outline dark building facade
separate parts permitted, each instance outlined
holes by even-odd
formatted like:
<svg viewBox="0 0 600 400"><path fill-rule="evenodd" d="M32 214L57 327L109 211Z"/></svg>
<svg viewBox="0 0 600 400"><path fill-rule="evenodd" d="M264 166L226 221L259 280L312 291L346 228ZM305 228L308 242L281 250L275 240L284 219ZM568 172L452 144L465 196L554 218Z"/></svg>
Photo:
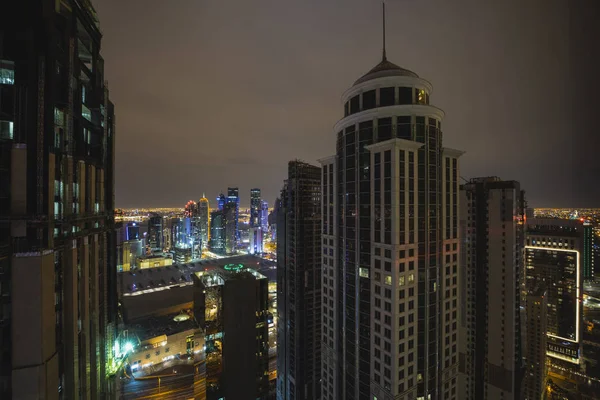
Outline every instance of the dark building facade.
<svg viewBox="0 0 600 400"><path fill-rule="evenodd" d="M104 62L100 54L101 36L95 11L88 0L24 0L3 2L0 14L0 286L2 306L0 310L0 399L100 399L110 397L110 380L106 366L110 363L116 331L116 238L114 228L114 151L115 120L113 104L109 100L104 74Z"/></svg>
<svg viewBox="0 0 600 400"><path fill-rule="evenodd" d="M518 182L501 180L497 177L473 178L460 188L460 220L462 253L459 272L460 287L459 370L459 398L467 400L520 399L523 377L523 365L521 305L521 291L523 264L525 198Z"/></svg>
<svg viewBox="0 0 600 400"><path fill-rule="evenodd" d="M225 218L223 210L216 210L211 213L210 232L210 250L217 254L225 254Z"/></svg>
<svg viewBox="0 0 600 400"><path fill-rule="evenodd" d="M320 399L321 359L321 204L321 171L319 167L298 161L291 161L288 166L288 177L281 194L281 206L278 210L278 235L277 245L278 259L277 263L278 317L277 346L277 396L278 400L295 399Z"/></svg>
<svg viewBox="0 0 600 400"><path fill-rule="evenodd" d="M151 251L155 252L159 252L163 250L163 217L157 214L153 214L148 221L148 245Z"/></svg>
<svg viewBox="0 0 600 400"><path fill-rule="evenodd" d="M194 315L200 326L205 331L207 400L230 399L248 399L267 400L269 391L268 374L268 281L266 277L240 264L228 264L223 267L215 268L193 274L194 290Z"/></svg>
<svg viewBox="0 0 600 400"><path fill-rule="evenodd" d="M458 230L458 160L463 152L443 147L441 124L445 112L430 104L431 84L414 73L388 61L384 52L382 61L357 81L343 95L344 117L335 125L336 155L322 160L323 172L323 231L322 272L328 279L323 281L323 359L322 392L324 398L364 399L375 398L457 399L457 319L452 316L458 308L458 285L456 281L459 249Z"/></svg>
<svg viewBox="0 0 600 400"><path fill-rule="evenodd" d="M526 332L527 336L525 350L525 356L524 399L529 400L540 400L544 398L546 387L546 362L547 304L547 295L544 285L533 289L527 297L526 310Z"/></svg>

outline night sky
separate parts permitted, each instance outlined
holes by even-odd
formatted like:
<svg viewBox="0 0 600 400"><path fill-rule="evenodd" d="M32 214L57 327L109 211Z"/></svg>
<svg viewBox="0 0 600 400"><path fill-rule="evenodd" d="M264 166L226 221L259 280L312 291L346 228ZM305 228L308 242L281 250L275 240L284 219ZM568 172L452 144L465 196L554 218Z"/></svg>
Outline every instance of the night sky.
<svg viewBox="0 0 600 400"><path fill-rule="evenodd" d="M105 60L105 73L117 114L116 175L116 202L119 207L181 206L205 192L213 206L216 195L230 186L239 186L242 206L248 206L250 187L259 187L271 207L287 174L287 162L296 158L313 163L336 152L333 126L342 116L341 94L381 59L381 4L375 0L218 1L210 0L95 0L103 34L102 53ZM447 112L442 124L445 146L467 151L461 160L461 175L465 178L493 175L521 182L531 206L600 207L600 164L593 158L598 152L598 109L591 104L598 90L597 9L568 10L570 1L562 0L387 0L387 59L416 73L433 84L431 103Z"/></svg>

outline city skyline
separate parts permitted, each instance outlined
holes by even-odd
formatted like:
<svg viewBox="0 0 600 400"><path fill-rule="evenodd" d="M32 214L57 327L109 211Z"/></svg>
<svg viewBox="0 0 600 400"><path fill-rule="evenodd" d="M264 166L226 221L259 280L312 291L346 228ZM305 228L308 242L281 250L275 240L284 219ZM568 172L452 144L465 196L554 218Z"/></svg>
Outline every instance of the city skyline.
<svg viewBox="0 0 600 400"><path fill-rule="evenodd" d="M242 194L257 186L271 204L281 188L287 160L298 158L310 163L334 151L330 128L340 119L340 95L353 78L364 73L377 61L381 46L378 2L350 0L340 4L300 3L216 3L184 2L175 7L162 2L149 9L139 1L121 2L108 0L96 3L104 37L103 44L112 96L120 111L117 156L116 206L121 207L171 206L203 192L216 193L226 185L238 185ZM464 178L493 175L520 181L528 190L531 207L590 207L599 196L600 187L585 184L594 177L592 146L586 146L592 124L583 125L583 115L593 115L592 101L575 106L569 99L582 96L591 98L585 69L595 65L581 66L585 56L575 44L581 37L594 35L576 29L595 29L592 24L575 24L563 15L581 16L567 2L534 0L525 7L515 0L491 4L464 0L457 2L388 2L388 56L400 65L419 72L435 83L437 104L449 115L442 128L450 147L465 149L462 174ZM164 163L146 156L160 148ZM169 190L155 191L156 183L169 183ZM248 142L258 144L259 151L249 151ZM228 148L227 154L215 152L217 148ZM142 8L145 18L136 18ZM312 118L296 118L304 113Z"/></svg>

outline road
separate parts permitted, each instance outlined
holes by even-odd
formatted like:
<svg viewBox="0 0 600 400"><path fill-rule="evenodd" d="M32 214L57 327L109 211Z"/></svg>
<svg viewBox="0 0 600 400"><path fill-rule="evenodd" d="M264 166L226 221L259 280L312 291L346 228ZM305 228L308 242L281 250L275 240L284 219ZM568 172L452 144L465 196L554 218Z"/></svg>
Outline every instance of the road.
<svg viewBox="0 0 600 400"><path fill-rule="evenodd" d="M126 400L143 399L170 399L174 400L185 399L192 399L195 397L194 390L194 367L186 365L184 366L179 365L160 372L160 389L157 378L146 378L137 380L131 379L122 381L120 399ZM200 382L196 382L198 392L196 396L205 394L205 381ZM174 369L177 373L170 376L166 376L173 373Z"/></svg>

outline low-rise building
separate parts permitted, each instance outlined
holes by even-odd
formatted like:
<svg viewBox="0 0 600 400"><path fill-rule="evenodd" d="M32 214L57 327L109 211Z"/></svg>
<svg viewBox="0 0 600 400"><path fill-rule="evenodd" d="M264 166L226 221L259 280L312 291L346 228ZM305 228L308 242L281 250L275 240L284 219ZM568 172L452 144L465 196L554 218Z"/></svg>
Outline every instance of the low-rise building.
<svg viewBox="0 0 600 400"><path fill-rule="evenodd" d="M138 372L171 360L191 360L199 361L203 358L204 335L190 310L186 310L179 313L161 316L151 316L129 322L128 334L139 340L133 351L129 353L128 359L132 372Z"/></svg>

